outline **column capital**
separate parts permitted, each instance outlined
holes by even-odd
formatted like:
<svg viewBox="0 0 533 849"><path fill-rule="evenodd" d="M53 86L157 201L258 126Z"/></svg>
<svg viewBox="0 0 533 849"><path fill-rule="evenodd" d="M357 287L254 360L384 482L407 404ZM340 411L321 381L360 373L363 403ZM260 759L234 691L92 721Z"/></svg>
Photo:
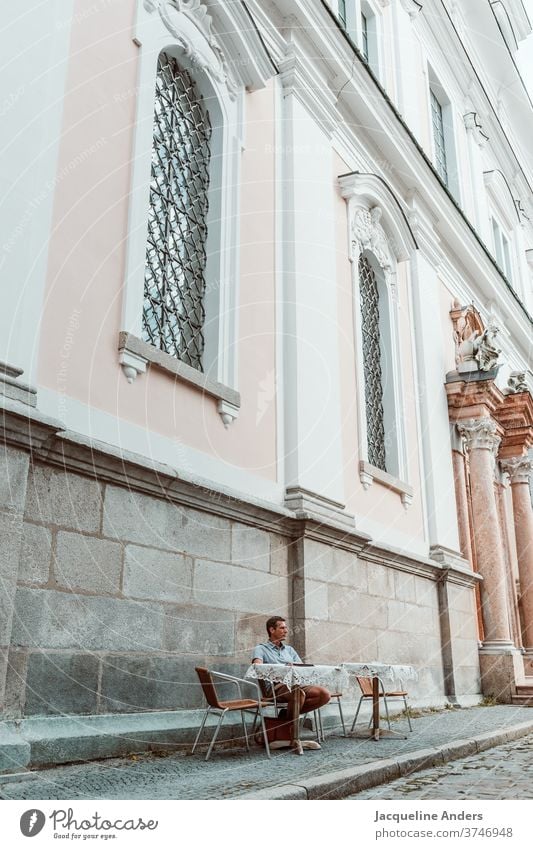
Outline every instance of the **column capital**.
<svg viewBox="0 0 533 849"><path fill-rule="evenodd" d="M526 455L521 457L515 457L500 461L500 465L503 472L509 475L511 485L516 484L529 484L531 474L533 470L533 461Z"/></svg>
<svg viewBox="0 0 533 849"><path fill-rule="evenodd" d="M497 450L501 441L497 431L498 429L496 424L492 419L485 417L486 418L462 420L457 423L457 428L460 434L464 438L467 450L471 451L475 449L486 449L492 452Z"/></svg>

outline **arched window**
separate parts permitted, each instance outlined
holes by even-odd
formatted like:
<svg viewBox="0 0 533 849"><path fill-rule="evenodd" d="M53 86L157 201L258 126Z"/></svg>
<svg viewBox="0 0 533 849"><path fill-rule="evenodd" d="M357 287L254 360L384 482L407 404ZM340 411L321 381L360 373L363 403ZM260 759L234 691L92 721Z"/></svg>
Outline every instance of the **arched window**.
<svg viewBox="0 0 533 849"><path fill-rule="evenodd" d="M347 200L350 240L349 258L352 264L355 365L358 399L359 477L364 489L368 489L375 481L400 494L404 507L412 503L413 491L408 482L409 477L404 409L405 405L399 319L400 297L397 275L399 263L408 259L417 246L407 219L396 196L381 176L360 172L352 172L339 177L342 196Z"/></svg>
<svg viewBox="0 0 533 849"><path fill-rule="evenodd" d="M150 367L165 371L177 381L213 400L226 428L239 414L238 326L240 237L239 224L240 172L243 141L245 93L262 89L275 72L272 61L243 4L216 1L207 5L201 2L164 3L159 0L136 0L137 13L133 41L141 47L139 61L123 308L118 344L119 362L130 385Z"/></svg>
<svg viewBox="0 0 533 849"><path fill-rule="evenodd" d="M180 66L174 57L162 52L159 57L157 73L153 133L149 216L145 271L143 318L143 337L145 341L201 371L204 342L203 328L205 315L204 305L211 123L196 85L189 73Z"/></svg>
<svg viewBox="0 0 533 849"><path fill-rule="evenodd" d="M364 375L367 439L368 462L376 468L386 471L385 425L384 420L382 367L382 344L380 326L380 303L378 283L373 269L367 256L361 255L359 259L359 280L361 319L361 331Z"/></svg>

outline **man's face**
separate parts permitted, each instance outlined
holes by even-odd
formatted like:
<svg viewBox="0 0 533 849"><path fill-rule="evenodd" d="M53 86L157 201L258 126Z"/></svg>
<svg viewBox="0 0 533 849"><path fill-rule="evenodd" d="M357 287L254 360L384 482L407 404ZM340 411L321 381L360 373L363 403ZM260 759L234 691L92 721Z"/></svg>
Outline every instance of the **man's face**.
<svg viewBox="0 0 533 849"><path fill-rule="evenodd" d="M285 621L279 620L274 628L270 630L270 640L273 642L281 641L285 640L288 633L288 628Z"/></svg>

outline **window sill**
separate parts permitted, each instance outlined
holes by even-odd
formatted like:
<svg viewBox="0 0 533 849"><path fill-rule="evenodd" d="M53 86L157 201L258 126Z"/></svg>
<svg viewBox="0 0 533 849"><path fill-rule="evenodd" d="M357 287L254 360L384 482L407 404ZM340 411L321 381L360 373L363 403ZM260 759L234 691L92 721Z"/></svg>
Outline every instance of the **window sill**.
<svg viewBox="0 0 533 849"><path fill-rule="evenodd" d="M132 334L122 331L119 335L119 362L129 383L133 382L139 374L145 373L148 365L155 366L178 378L180 382L187 384L218 400L217 409L226 428L237 418L241 405L240 392L210 378L201 372L149 344Z"/></svg>
<svg viewBox="0 0 533 849"><path fill-rule="evenodd" d="M361 482L366 491L375 481L392 491L396 492L400 495L403 506L406 510L413 503L414 492L413 488L406 483L382 470L372 465L365 461L360 461L359 466L359 473Z"/></svg>

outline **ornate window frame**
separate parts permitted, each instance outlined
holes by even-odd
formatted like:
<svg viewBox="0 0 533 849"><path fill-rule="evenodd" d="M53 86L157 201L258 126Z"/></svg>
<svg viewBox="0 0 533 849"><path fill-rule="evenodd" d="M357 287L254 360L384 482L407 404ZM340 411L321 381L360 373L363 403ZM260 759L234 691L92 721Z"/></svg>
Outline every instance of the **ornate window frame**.
<svg viewBox="0 0 533 849"><path fill-rule="evenodd" d="M151 363L218 400L218 410L226 427L237 417L240 405L238 389L238 317L240 165L243 143L245 90L252 91L264 87L275 70L260 38L242 4L203 3L199 0L138 0L133 40L140 50L137 91L137 102L121 332L119 338L119 360L130 383ZM213 125L210 176L205 299L205 340L203 373L142 341L142 320L153 128L154 100L158 57L162 51L174 56L181 66L191 73L203 97Z"/></svg>
<svg viewBox="0 0 533 849"><path fill-rule="evenodd" d="M454 111L451 99L446 88L441 82L430 62L427 62L427 77L428 81L426 93L428 119L431 143L431 157L437 172L457 202L461 204L461 177L457 153L458 147L456 136L456 125ZM442 131L446 161L446 169L447 175L445 179L438 165L437 144L434 127L432 97L436 100L440 107L442 119Z"/></svg>
<svg viewBox="0 0 533 849"><path fill-rule="evenodd" d="M361 483L366 490L376 481L400 494L403 505L407 508L412 503L413 490L409 483L409 476L402 381L402 359L399 332L399 302L397 290L397 263L409 259L417 245L406 217L396 197L385 181L377 175L355 172L338 177L342 195L347 202L348 220L349 255L352 266L354 325L355 338L358 423L360 438L360 454L359 471ZM365 397L365 381L362 346L361 317L359 298L359 259L362 254L369 259L377 278L381 298L386 298L383 303L382 342L388 349L385 354L391 379L386 382L383 399L386 424L394 434L393 443L387 446L387 473L373 466L368 461L367 427Z"/></svg>
<svg viewBox="0 0 533 849"><path fill-rule="evenodd" d="M503 173L498 168L483 172L483 177L487 195L491 234L493 246L493 254L503 274L516 291L520 293L521 285L521 276L520 271L517 267L517 236L521 219L518 203L513 196L511 189ZM509 255L508 264L503 256L503 238L507 240ZM500 250L498 250L498 238L500 242Z"/></svg>

